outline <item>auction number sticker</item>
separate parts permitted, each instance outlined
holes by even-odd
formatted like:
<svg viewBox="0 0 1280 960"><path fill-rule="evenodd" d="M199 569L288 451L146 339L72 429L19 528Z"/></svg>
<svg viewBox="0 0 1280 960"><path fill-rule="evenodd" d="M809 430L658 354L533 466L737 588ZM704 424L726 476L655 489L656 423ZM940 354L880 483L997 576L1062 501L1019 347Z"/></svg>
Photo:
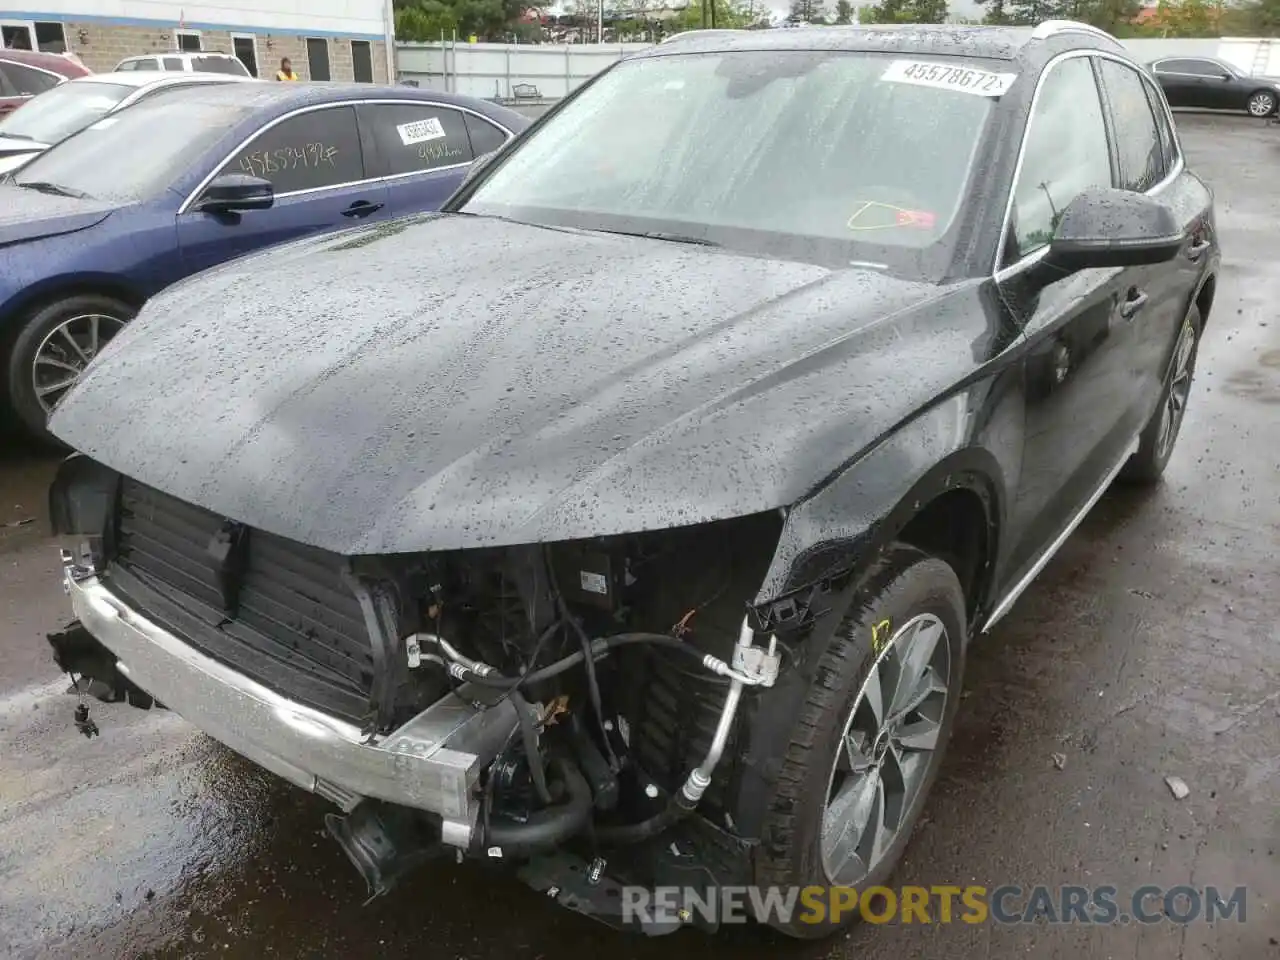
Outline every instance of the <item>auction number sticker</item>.
<svg viewBox="0 0 1280 960"><path fill-rule="evenodd" d="M405 124L398 125L397 130L404 146L409 146L432 140L447 137L439 118L433 117L426 119Z"/></svg>
<svg viewBox="0 0 1280 960"><path fill-rule="evenodd" d="M1014 73L997 73L969 67L951 66L934 62L907 60L897 60L892 62L881 77L883 81L911 84L949 90L981 96L998 97L1006 93L1018 75Z"/></svg>

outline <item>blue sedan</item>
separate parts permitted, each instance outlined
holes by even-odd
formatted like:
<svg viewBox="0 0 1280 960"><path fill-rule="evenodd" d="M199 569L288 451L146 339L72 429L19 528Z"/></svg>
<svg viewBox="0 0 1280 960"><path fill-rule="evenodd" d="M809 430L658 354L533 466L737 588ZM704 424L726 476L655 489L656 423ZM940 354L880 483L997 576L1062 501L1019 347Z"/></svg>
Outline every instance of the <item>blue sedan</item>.
<svg viewBox="0 0 1280 960"><path fill-rule="evenodd" d="M43 436L47 415L93 357L153 294L186 276L267 246L313 234L435 209L454 191L474 158L498 149L531 121L499 105L458 95L401 87L245 83L173 90L108 116L39 156L0 185L0 373L9 407L32 433Z"/></svg>

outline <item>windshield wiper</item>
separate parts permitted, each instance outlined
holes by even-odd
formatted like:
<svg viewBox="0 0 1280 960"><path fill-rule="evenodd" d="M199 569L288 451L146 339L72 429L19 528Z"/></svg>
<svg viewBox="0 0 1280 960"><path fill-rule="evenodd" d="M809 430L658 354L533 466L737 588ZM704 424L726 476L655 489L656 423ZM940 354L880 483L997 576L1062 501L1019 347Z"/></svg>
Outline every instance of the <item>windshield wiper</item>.
<svg viewBox="0 0 1280 960"><path fill-rule="evenodd" d="M5 131L0 128L0 137L17 140L31 141L35 139L34 137L24 134Z"/></svg>
<svg viewBox="0 0 1280 960"><path fill-rule="evenodd" d="M660 231L640 231L602 230L601 232L624 236L644 238L660 240L669 242L716 247L721 245L713 241L702 238Z"/></svg>
<svg viewBox="0 0 1280 960"><path fill-rule="evenodd" d="M23 181L17 182L17 186L48 194L78 199L89 199L89 194L46 181Z"/></svg>

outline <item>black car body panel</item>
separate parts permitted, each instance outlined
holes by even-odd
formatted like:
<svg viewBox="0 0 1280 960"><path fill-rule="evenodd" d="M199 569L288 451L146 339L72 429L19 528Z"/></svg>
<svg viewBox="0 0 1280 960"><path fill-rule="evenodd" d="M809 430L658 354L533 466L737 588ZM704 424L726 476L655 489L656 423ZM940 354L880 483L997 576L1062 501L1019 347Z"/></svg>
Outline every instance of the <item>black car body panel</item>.
<svg viewBox="0 0 1280 960"><path fill-rule="evenodd" d="M1147 66L1160 85L1171 107L1227 110L1251 113L1250 99L1259 93L1269 94L1273 106L1280 102L1280 78L1264 75L1249 75L1230 65L1212 58L1174 57L1154 61Z"/></svg>
<svg viewBox="0 0 1280 960"><path fill-rule="evenodd" d="M164 294L118 340L56 412L52 426L61 439L122 473L281 536L346 555L465 548L603 536L714 520L788 505L804 497L847 460L978 366L995 338L973 306L973 283L937 289L864 270L842 272L636 238L595 235L447 215L299 244L272 253L266 278L261 257L233 263ZM175 436L165 427L194 406L209 415L202 428ZM393 295L369 299L364 273L372 258Z"/></svg>
<svg viewBox="0 0 1280 960"><path fill-rule="evenodd" d="M158 675L179 691L207 683L212 667L183 672L188 645L309 710L391 736L426 715L425 680L409 641L465 635L523 678L556 630L582 660L601 638L648 636L723 663L766 633L778 683L738 702L658 652L641 663L610 654L601 691L577 692L571 725L594 712L610 752L603 702L620 701L617 749L639 759L640 813L624 829L649 828L657 796L688 788L704 756L717 772L696 825L707 832L666 876L725 883L786 843L767 828L787 745L816 685L835 689L827 670L872 569L896 549L941 559L955 575L950 594L960 632L979 633L1004 613L1128 461L1162 408L1193 308L1209 318L1220 260L1210 189L1186 167L1166 103L1117 42L1080 25L1025 31L931 27L742 32L655 46L636 60L762 53L735 80L802 76L820 56L788 75L782 51L964 56L960 77L997 69L1009 82L979 129L954 220L917 246L815 234L768 249L730 219L648 224L623 203L592 227L558 221L595 213L587 203L508 217L471 200L505 169L521 185L520 152L628 60L586 83L461 186L442 211L292 244L206 272L153 298L55 410L51 432L86 456L65 466L50 495L67 531L98 535L85 570L69 559L65 568L77 612L146 660L143 641L179 650ZM343 803L349 791L444 816L460 849L475 840L462 815L389 784L371 740L360 744L355 787L333 753L274 723L269 703L240 695L254 713L239 730L225 709L205 713L206 728L234 744L270 728L287 756L263 749L265 766ZM1075 103L1093 103L1090 181L1029 179L1035 190L1016 192L1027 167L1075 151L1076 128L1046 122L1061 149L1027 150L1038 102ZM608 912L605 893L577 895L586 865L567 866L557 849L528 882L584 912ZM351 830L386 826L365 804L335 834L352 854ZM611 881L654 885L655 873L629 873L622 856L610 863ZM447 620L459 584L475 634ZM600 755L581 761L605 785L610 764ZM481 752L493 784L506 748ZM903 82L938 85L929 65ZM1135 116L1150 128L1149 139L1129 137ZM448 677L480 677L452 658ZM861 657L878 665L875 628Z"/></svg>

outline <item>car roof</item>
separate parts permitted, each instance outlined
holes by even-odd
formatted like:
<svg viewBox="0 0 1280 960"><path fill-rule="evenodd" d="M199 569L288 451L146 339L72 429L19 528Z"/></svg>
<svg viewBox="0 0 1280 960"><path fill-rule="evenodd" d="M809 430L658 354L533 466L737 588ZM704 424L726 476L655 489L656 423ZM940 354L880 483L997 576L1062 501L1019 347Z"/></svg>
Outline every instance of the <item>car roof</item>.
<svg viewBox="0 0 1280 960"><path fill-rule="evenodd" d="M97 83L140 88L151 86L177 86L217 81L222 82L252 82L253 78L239 75L209 72L194 72L124 71L95 74L76 78L69 82L80 84L87 83Z"/></svg>
<svg viewBox="0 0 1280 960"><path fill-rule="evenodd" d="M186 59L201 57L211 57L229 59L235 59L233 54L220 51L164 51L127 57L122 59L121 63L136 60L162 58L167 57L171 58L176 57Z"/></svg>
<svg viewBox="0 0 1280 960"><path fill-rule="evenodd" d="M1129 56L1122 44L1111 35L1081 22L1051 20L1034 27L989 26L985 25L917 24L826 26L803 30L783 29L690 31L689 39L676 43L680 35L636 54L633 59L679 55L697 52L766 51L788 50L909 53L928 55L950 55L1002 60L1031 59L1039 49L1056 52L1072 47L1103 49Z"/></svg>
<svg viewBox="0 0 1280 960"><path fill-rule="evenodd" d="M357 99L423 100L478 109L493 116L511 112L504 108L472 97L428 89L403 86L387 86L356 83L310 82L276 83L257 81L252 83L202 85L172 94L190 101L214 105L235 104L258 108L277 106L286 109L315 104Z"/></svg>
<svg viewBox="0 0 1280 960"><path fill-rule="evenodd" d="M87 68L66 56L54 53L30 51L0 47L0 59L30 66L69 77L78 77L89 73Z"/></svg>

